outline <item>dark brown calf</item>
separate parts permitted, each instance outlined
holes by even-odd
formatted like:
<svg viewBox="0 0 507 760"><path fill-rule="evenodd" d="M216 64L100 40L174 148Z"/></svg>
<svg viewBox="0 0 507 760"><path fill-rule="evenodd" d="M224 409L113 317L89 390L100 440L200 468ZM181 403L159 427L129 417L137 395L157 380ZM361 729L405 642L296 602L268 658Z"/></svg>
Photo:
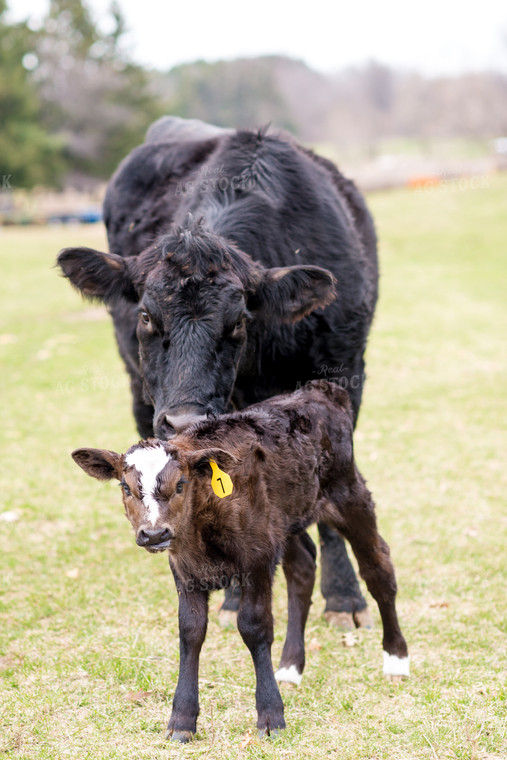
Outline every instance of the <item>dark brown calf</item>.
<svg viewBox="0 0 507 760"><path fill-rule="evenodd" d="M373 500L353 459L352 412L346 391L326 381L316 381L294 394L279 396L237 413L202 422L168 442L151 439L131 447L124 456L105 450L77 449L72 458L91 476L101 479L117 478L121 482L126 513L135 531L137 544L153 552L169 549L170 565L179 591L180 671L167 735L186 742L196 730L198 712L198 660L206 632L209 591L235 582L243 586L237 627L252 656L257 677L256 700L259 732L267 735L285 727L282 701L275 679L299 683L304 666L304 630L314 582L314 559L312 548L293 538L315 522L327 522L349 540L358 561L360 572L379 607L383 625L384 674L408 675L408 649L399 627L395 607L396 583L388 547L377 531ZM272 585L276 564L281 561L287 579L289 604L289 625L279 670L274 674L271 659L273 624L271 608Z"/></svg>

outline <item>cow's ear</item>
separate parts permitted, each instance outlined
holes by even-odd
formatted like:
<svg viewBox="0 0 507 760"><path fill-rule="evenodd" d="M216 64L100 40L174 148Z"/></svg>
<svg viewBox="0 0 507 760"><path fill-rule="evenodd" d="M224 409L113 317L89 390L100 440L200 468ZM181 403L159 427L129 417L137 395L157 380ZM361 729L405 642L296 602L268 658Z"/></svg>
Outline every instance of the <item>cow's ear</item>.
<svg viewBox="0 0 507 760"><path fill-rule="evenodd" d="M265 269L255 291L249 300L248 306L251 311L259 313L265 319L278 319L283 322L288 323L296 322L317 308L329 305L336 297L336 281L333 275L329 271L319 267L308 265Z"/></svg>
<svg viewBox="0 0 507 760"><path fill-rule="evenodd" d="M118 480L122 480L123 462L123 456L112 451L99 449L87 448L76 449L72 453L72 457L76 463L90 476L100 480L109 480L114 478Z"/></svg>
<svg viewBox="0 0 507 760"><path fill-rule="evenodd" d="M130 269L130 260L114 254L109 254L85 247L63 249L58 256L57 262L66 278L86 297L101 300L107 303L123 298L132 302L137 302L139 298Z"/></svg>

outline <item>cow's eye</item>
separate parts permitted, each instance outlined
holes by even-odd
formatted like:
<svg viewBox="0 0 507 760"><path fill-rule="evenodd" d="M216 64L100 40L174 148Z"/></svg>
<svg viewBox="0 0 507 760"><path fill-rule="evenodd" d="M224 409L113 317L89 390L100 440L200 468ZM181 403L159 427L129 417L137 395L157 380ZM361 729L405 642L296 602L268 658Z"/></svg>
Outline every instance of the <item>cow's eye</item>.
<svg viewBox="0 0 507 760"><path fill-rule="evenodd" d="M148 326L151 324L151 320L150 316L147 311L142 310L141 312L140 310L139 316L140 320L143 325Z"/></svg>
<svg viewBox="0 0 507 760"><path fill-rule="evenodd" d="M123 490L124 494L127 496L131 496L131 490L127 483L123 480L122 480L120 484L120 486Z"/></svg>
<svg viewBox="0 0 507 760"><path fill-rule="evenodd" d="M244 325L244 319L242 318L237 321L234 326L232 332L232 334L234 337L239 335Z"/></svg>

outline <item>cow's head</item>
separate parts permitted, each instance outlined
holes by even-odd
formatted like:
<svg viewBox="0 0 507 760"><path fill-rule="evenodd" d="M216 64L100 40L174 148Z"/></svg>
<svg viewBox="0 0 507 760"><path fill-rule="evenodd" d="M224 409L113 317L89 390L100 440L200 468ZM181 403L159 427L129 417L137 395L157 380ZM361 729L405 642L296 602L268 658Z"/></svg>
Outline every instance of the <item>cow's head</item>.
<svg viewBox="0 0 507 760"><path fill-rule="evenodd" d="M235 457L222 449L212 448L196 450L186 450L160 440L150 439L132 446L124 455L108 450L89 448L81 448L72 452L73 459L88 475L100 480L116 479L120 482L125 513L133 528L138 545L153 553L169 549L176 552L185 544L193 525L192 506L195 500L192 495L194 486L200 487L205 478L210 484L212 471L210 460L227 469L235 461Z"/></svg>
<svg viewBox="0 0 507 760"><path fill-rule="evenodd" d="M59 253L58 262L64 274L85 296L112 303L122 298L138 304L137 335L140 347L140 363L146 398L154 407L154 429L156 437L168 439L194 422L226 411L233 389L240 360L247 347L247 336L259 335L279 324L296 322L315 309L329 304L335 296L333 275L326 270L313 266L264 268L222 237L211 232L198 223L183 229L177 229L138 256L127 258L86 248L68 248Z"/></svg>

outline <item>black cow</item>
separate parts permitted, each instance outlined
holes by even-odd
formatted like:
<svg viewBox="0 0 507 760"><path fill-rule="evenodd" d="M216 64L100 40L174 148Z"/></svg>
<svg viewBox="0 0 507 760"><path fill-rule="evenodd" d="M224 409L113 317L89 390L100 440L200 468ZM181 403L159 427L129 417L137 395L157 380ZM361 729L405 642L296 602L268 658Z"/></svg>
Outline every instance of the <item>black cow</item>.
<svg viewBox="0 0 507 760"><path fill-rule="evenodd" d="M140 434L168 439L197 420L262 401L278 393L290 391L317 377L332 379L349 391L355 421L359 410L364 379L364 352L377 298L378 277L375 228L363 199L353 183L343 177L332 163L299 146L288 135L229 130L166 116L150 128L145 144L135 149L122 163L108 186L104 209L111 255L85 248L64 249L57 259L65 275L85 296L101 299L110 306L120 352L130 375L136 421ZM353 625L371 621L341 537L324 524L319 525L322 548L322 591L326 599L326 617ZM222 609L237 610L240 598L230 593ZM307 536L303 542L310 563L315 559Z"/></svg>

